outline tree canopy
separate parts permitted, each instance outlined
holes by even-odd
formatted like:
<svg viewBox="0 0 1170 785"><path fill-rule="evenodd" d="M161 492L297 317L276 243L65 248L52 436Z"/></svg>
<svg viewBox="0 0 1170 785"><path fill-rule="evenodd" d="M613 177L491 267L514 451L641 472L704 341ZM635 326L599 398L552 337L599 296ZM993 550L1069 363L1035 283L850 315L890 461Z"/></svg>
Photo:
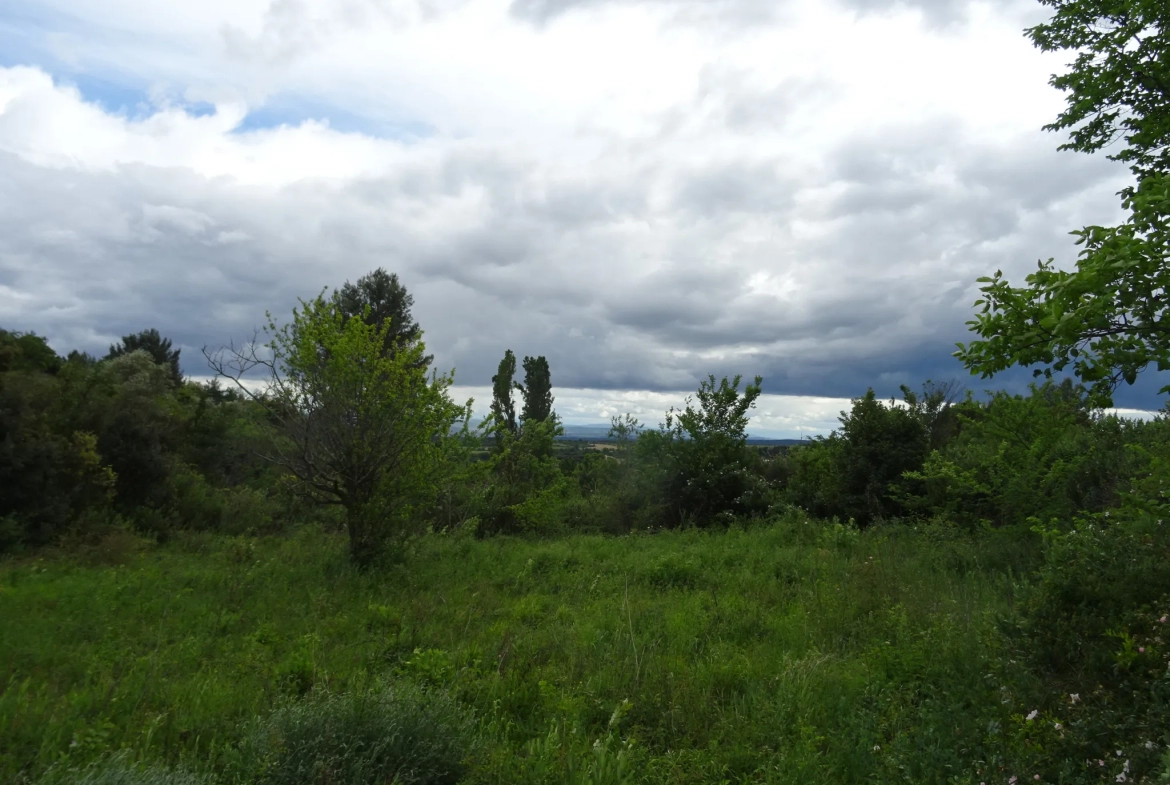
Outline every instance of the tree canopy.
<svg viewBox="0 0 1170 785"><path fill-rule="evenodd" d="M490 419L492 429L495 433L497 446L502 445L505 434L515 434L518 430L513 395L516 360L514 353L509 348L498 366L497 374L492 376L493 394Z"/></svg>
<svg viewBox="0 0 1170 785"><path fill-rule="evenodd" d="M427 375L422 365L426 345L419 339L398 345L393 353L384 351L394 322L385 318L378 326L347 316L330 300L321 295L294 310L292 322L279 327L270 320L265 356L252 344L243 351L226 351L208 358L217 374L236 381L240 389L262 404L280 430L281 438L273 444L268 458L292 475L307 498L344 507L353 561L364 566L373 562L393 540L408 532L420 509L434 503L437 482L454 425L468 416L469 406L454 405L448 394L454 375ZM268 373L266 389L260 394L239 383L244 375L257 367Z"/></svg>
<svg viewBox="0 0 1170 785"><path fill-rule="evenodd" d="M1163 0L1040 0L1041 4L1055 9L1053 18L1028 30L1027 34L1041 51L1074 51L1078 54L1066 73L1053 76L1049 83L1067 94L1067 108L1045 130L1070 131L1070 141L1059 148L1091 153L1122 144L1109 158L1129 163L1138 177L1167 171L1170 121L1170 6Z"/></svg>
<svg viewBox="0 0 1170 785"><path fill-rule="evenodd" d="M161 336L157 329L151 328L135 334L124 336L121 342L111 346L105 359L112 359L138 351L145 351L159 366L166 366L169 370L171 383L175 387L182 386L183 378L180 368L180 349L172 349L172 341Z"/></svg>

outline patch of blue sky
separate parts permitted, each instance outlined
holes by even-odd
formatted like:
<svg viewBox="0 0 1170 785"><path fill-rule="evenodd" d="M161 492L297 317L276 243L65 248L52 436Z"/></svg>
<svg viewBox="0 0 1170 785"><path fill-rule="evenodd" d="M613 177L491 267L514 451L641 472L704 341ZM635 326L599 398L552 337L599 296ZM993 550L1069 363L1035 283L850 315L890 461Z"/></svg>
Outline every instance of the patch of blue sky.
<svg viewBox="0 0 1170 785"><path fill-rule="evenodd" d="M434 133L434 129L426 123L410 120L388 119L358 114L336 107L314 101L281 96L277 96L251 109L241 123L234 130L235 134L289 126L295 127L309 121L325 123L331 128L342 133L357 133L377 138L412 141L428 137Z"/></svg>
<svg viewBox="0 0 1170 785"><path fill-rule="evenodd" d="M75 87L86 102L98 105L107 113L134 118L141 118L154 113L156 109L146 85L129 80L125 81L83 73L53 73L54 82Z"/></svg>

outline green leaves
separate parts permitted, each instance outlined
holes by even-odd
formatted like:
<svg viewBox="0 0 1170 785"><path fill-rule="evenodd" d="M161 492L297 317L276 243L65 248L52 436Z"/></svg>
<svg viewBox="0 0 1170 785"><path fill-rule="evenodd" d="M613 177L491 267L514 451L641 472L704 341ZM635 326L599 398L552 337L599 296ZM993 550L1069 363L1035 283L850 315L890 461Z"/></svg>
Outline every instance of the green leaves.
<svg viewBox="0 0 1170 785"><path fill-rule="evenodd" d="M1162 0L1039 0L1055 10L1053 18L1026 31L1029 37L1042 52L1072 50L1078 53L1065 73L1053 76L1049 84L1067 93L1067 108L1045 130L1069 130L1071 140L1060 148L1092 153L1107 148L1121 147L1108 157L1129 163L1139 177L1167 171L1168 156L1166 143L1170 133L1170 7Z"/></svg>
<svg viewBox="0 0 1170 785"><path fill-rule="evenodd" d="M1074 271L1056 270L1052 260L1041 262L1022 287L1013 287L999 276L982 279L983 311L967 324L981 339L959 345L955 355L970 369L986 378L1015 365L1046 365L1045 374L1071 366L1075 374L1089 384L1094 405L1111 407L1113 391L1123 381L1132 385L1141 371L1152 362L1161 369L1170 368L1170 323L1167 319L1166 297L1170 287L1170 234L1167 230L1167 218L1170 214L1170 178L1161 175L1146 177L1126 200L1132 215L1119 227L1090 226L1076 233L1084 245Z"/></svg>

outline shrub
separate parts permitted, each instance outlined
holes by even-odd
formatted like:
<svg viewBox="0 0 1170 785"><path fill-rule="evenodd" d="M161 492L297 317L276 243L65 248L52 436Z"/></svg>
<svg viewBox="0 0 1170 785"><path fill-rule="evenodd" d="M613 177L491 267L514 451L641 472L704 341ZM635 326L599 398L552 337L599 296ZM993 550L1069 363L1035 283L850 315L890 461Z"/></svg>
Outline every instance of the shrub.
<svg viewBox="0 0 1170 785"><path fill-rule="evenodd" d="M38 785L211 785L214 781L210 776L181 769L155 765L136 765L129 760L129 752L125 750L95 762L83 768L54 767L48 771L37 781Z"/></svg>
<svg viewBox="0 0 1170 785"><path fill-rule="evenodd" d="M1032 584L1025 592L1015 617L1004 624L1010 649L1007 661L1023 662L1039 677L1037 694L1015 694L1021 708L1016 722L1019 738L1010 745L1016 758L1046 773L1046 781L1097 782L1106 773L1117 781L1139 781L1156 770L1170 724L1170 682L1166 677L1170 654L1170 531L1159 520L1140 514L1106 526L1083 522L1069 533L1046 532L1047 554ZM1108 759L1107 768L1096 762Z"/></svg>
<svg viewBox="0 0 1170 785"><path fill-rule="evenodd" d="M851 411L841 413L839 431L792 450L788 457L789 479L785 494L788 501L818 517L852 520L863 527L878 519L896 517L905 513L904 492L899 488L905 473L922 469L931 439L931 429L944 421L942 415L933 411L929 423L916 397L904 387L907 406L887 405L878 400L872 389L864 396L853 400Z"/></svg>
<svg viewBox="0 0 1170 785"><path fill-rule="evenodd" d="M474 722L447 693L427 691L408 683L399 683L380 690L345 693L317 692L283 707L255 723L241 746L238 763L242 779L264 785L303 785L307 783L329 783L333 785L438 784L457 782L465 771L465 760L476 745Z"/></svg>
<svg viewBox="0 0 1170 785"><path fill-rule="evenodd" d="M1136 442L1157 443L1163 426L1094 415L1086 402L1084 389L1068 383L1033 386L1028 397L998 392L985 403L966 402L959 408L960 433L947 447L930 455L922 469L907 474L914 495L902 499L909 509L929 516L943 514L969 526L1025 524L1032 518L1046 523L1071 520L1079 512L1101 512L1114 506L1144 464L1142 457L1125 446Z"/></svg>

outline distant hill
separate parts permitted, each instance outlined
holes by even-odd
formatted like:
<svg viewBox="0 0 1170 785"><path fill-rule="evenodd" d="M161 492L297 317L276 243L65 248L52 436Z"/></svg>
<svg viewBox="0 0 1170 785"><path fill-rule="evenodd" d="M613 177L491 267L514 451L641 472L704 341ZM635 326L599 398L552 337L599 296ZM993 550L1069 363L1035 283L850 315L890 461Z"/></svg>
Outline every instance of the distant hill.
<svg viewBox="0 0 1170 785"><path fill-rule="evenodd" d="M606 424L596 424L568 425L564 426L564 435L558 438L569 441L601 441L607 439L610 426ZM750 444L761 446L782 446L799 444L802 440L798 439L775 438L749 435L746 441Z"/></svg>

